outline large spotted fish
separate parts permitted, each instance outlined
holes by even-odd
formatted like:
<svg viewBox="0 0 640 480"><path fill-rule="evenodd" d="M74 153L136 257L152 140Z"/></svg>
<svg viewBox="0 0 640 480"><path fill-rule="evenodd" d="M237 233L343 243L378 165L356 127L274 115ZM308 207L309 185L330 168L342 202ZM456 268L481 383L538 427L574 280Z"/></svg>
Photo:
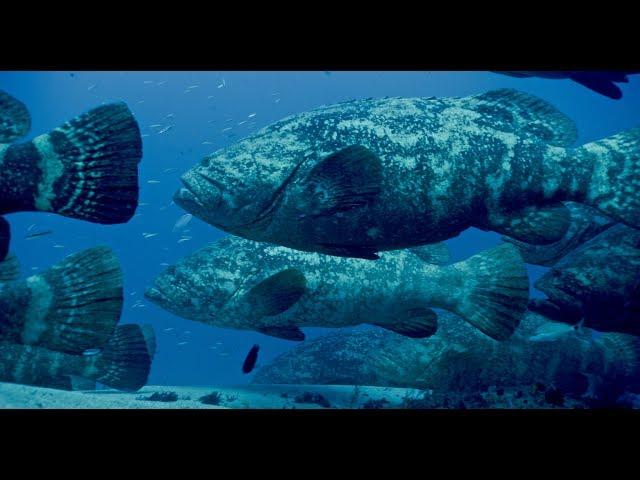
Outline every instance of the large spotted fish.
<svg viewBox="0 0 640 480"><path fill-rule="evenodd" d="M31 123L30 115L23 103L0 90L0 215L27 211L51 212L70 217L105 224L124 223L132 217L138 205L138 174L137 167L142 155L142 145L138 125L132 114L124 103L113 103L94 108L59 127L30 141L17 144L12 143L28 133ZM0 216L0 262L6 257L10 240L9 223Z"/></svg>
<svg viewBox="0 0 640 480"><path fill-rule="evenodd" d="M547 299L532 299L530 305L531 309L554 320L575 324L582 321L583 326L602 331L610 331L640 335L640 231L620 224L606 230L560 260L543 276L534 285L547 295Z"/></svg>
<svg viewBox="0 0 640 480"><path fill-rule="evenodd" d="M278 246L250 241L237 237L228 237L200 249L164 271L145 292L145 297L174 314L217 327L255 330L272 336L294 340L305 339L300 327L346 327L365 323L377 325L410 337L428 337L437 330L437 315L430 307L446 309L458 314L481 331L495 339L502 340L510 336L518 325L527 305L529 284L523 261L514 246L504 244L452 265L440 266L446 261L447 251L442 243L412 249L384 253L379 261L373 262L298 251Z"/></svg>
<svg viewBox="0 0 640 480"><path fill-rule="evenodd" d="M554 243L562 238L570 225L570 213L561 201L574 201L586 204L615 219L640 228L640 127L575 149L576 131L573 122L542 99L513 90L498 90L463 98L390 98L361 100L327 106L288 117L229 147L217 151L182 176L183 187L175 194L175 201L186 210L209 223L235 235L297 249L341 256L377 258L376 252L433 243L455 236L469 227L489 229L532 244Z"/></svg>

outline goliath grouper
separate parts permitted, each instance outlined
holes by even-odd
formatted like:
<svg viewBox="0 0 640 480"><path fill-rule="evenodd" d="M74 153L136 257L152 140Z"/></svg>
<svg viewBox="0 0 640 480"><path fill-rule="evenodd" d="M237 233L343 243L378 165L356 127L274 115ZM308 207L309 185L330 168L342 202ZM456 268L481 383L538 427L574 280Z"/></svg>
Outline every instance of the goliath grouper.
<svg viewBox="0 0 640 480"><path fill-rule="evenodd" d="M215 152L182 176L183 187L175 195L175 201L184 209L216 227L239 236L298 249L334 255L375 259L378 251L404 248L446 240L473 226L498 232L532 244L547 244L561 240L570 225L570 213L561 201L585 203L618 220L640 228L640 127L575 149L576 129L572 121L540 98L512 90L498 90L463 98L392 98L360 100L323 107L288 117L231 146Z"/></svg>
<svg viewBox="0 0 640 480"><path fill-rule="evenodd" d="M640 231L620 224L606 230L563 258L535 283L535 287L547 295L548 299L532 299L529 308L554 320L575 324L582 321L584 326L601 331L610 331L640 335Z"/></svg>
<svg viewBox="0 0 640 480"><path fill-rule="evenodd" d="M528 337L552 323L539 315L529 312L524 317L516 334L505 342L495 342L474 330L454 315L444 312L439 317L439 330L434 336L423 340L411 339L377 329L365 329L348 332L340 331L302 343L278 357L270 364L260 369L255 375L252 383L283 384L337 384L387 386L410 388L433 389L435 393L454 395L460 393L475 395L490 386L517 387L525 391L536 383L556 388L567 394L582 396L609 397L616 391L619 396L626 388L640 393L640 339L630 335L607 333L595 338L587 331L568 331L547 341L527 341Z"/></svg>
<svg viewBox="0 0 640 480"><path fill-rule="evenodd" d="M444 308L459 314L470 323L494 339L503 340L512 334L527 306L529 284L524 264L515 246L505 244L449 266L438 266L446 261L448 253L443 244L425 246L412 250L386 252L378 262L308 253L234 237L228 237L206 246L166 269L145 292L146 298L176 315L217 327L253 330L269 335L290 340L303 340L305 336L299 327L345 327L365 323L377 325L414 338L430 337L437 329L437 314L428 307Z"/></svg>
<svg viewBox="0 0 640 480"><path fill-rule="evenodd" d="M75 355L51 350L37 346L0 342L0 381L60 388L66 388L69 382L65 385L64 378L70 376L93 380L116 389L133 391L137 390L146 384L151 365L151 359L144 333L140 326L132 324L118 326L102 350L94 355Z"/></svg>
<svg viewBox="0 0 640 480"><path fill-rule="evenodd" d="M43 273L31 276L25 280L0 283L0 341L36 346L67 353L81 354L87 349L102 348L112 335L120 318L123 301L122 273L117 259L110 249L103 247L95 247L70 256ZM8 263L11 257L0 265Z"/></svg>
<svg viewBox="0 0 640 480"><path fill-rule="evenodd" d="M48 133L21 144L9 144L26 135L32 122L24 104L0 90L0 215L28 211L52 212L73 218L104 224L125 223L132 217L138 205L138 176L137 167L142 155L142 145L138 125L132 114L124 103L114 103L101 106L87 112ZM8 223L0 216L0 261L6 256L10 237Z"/></svg>

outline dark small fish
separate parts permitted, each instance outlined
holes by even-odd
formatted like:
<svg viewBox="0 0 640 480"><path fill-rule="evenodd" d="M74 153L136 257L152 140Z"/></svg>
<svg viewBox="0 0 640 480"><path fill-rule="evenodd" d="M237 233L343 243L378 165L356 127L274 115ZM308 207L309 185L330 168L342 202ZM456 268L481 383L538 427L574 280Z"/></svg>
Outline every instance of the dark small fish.
<svg viewBox="0 0 640 480"><path fill-rule="evenodd" d="M616 83L628 83L627 75L640 73L640 71L495 71L501 74L519 78L527 78L534 77L550 79L569 79L586 87L595 92L615 100L622 98L622 92Z"/></svg>
<svg viewBox="0 0 640 480"><path fill-rule="evenodd" d="M24 238L28 240L39 237L48 235L54 232L51 230L45 230L47 231L38 232L31 234L25 236Z"/></svg>
<svg viewBox="0 0 640 480"><path fill-rule="evenodd" d="M243 364L242 369L243 373L247 374L251 372L254 368L256 364L259 350L259 345L255 344L248 353Z"/></svg>

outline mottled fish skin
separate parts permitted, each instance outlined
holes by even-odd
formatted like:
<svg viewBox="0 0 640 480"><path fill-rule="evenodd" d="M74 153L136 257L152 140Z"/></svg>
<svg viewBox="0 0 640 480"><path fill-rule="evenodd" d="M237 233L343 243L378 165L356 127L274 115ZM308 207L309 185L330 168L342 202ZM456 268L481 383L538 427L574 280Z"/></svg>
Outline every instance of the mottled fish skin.
<svg viewBox="0 0 640 480"><path fill-rule="evenodd" d="M202 322L216 327L257 330L279 327L342 327L367 323L394 329L418 309L438 307L461 313L468 320L496 339L506 339L516 328L528 298L528 282L523 263L516 249L506 244L447 267L428 264L411 251L385 252L377 262L335 257L250 241L237 237L226 237L197 251L162 272L144 294L148 299L169 311L185 318ZM305 278L305 293L287 310L276 315L258 316L245 299L249 291L264 280L290 268L299 271Z"/></svg>
<svg viewBox="0 0 640 480"><path fill-rule="evenodd" d="M579 312L584 319L584 326L603 331L614 331L640 335L640 318L635 315L626 315L627 304L636 290L640 277L640 231L621 225L617 225L606 230L563 258L548 272L536 282L535 287L547 295L549 302L559 308L560 312ZM576 321L575 315L569 314L570 321Z"/></svg>
<svg viewBox="0 0 640 480"><path fill-rule="evenodd" d="M151 358L140 326L133 324L127 324L118 327L101 353L91 356L69 354L36 346L19 344L8 342L0 342L0 381L67 389L73 388L72 382L66 382L59 377L72 376L100 382L110 387L125 390L137 390L146 384L151 365Z"/></svg>
<svg viewBox="0 0 640 480"><path fill-rule="evenodd" d="M619 334L604 334L597 340L590 335L576 332L548 342L532 342L525 340L548 322L542 317L530 312L525 315L516 335L504 342L495 342L478 332L458 317L447 312L439 312L439 331L428 339L411 339L378 329L364 329L356 331L338 331L297 345L257 371L251 382L261 384L333 384L386 386L427 389L445 393L454 391L475 394L481 389L491 386L520 386L527 389L536 383L559 388L565 393L594 395L590 390L595 382L603 389L624 378L624 385L640 392L640 380L638 374L638 338L620 335L630 348L619 349Z"/></svg>
<svg viewBox="0 0 640 480"><path fill-rule="evenodd" d="M51 212L66 216L103 224L124 223L133 216L138 202L138 177L137 166L142 156L142 144L138 124L127 106L120 102L97 107L30 141L16 144L0 144L0 214L29 211Z"/></svg>
<svg viewBox="0 0 640 480"><path fill-rule="evenodd" d="M502 232L499 225L492 225L492 218L501 218L526 207L540 207L564 201L588 202L611 211L638 212L636 198L625 200L619 193L633 178L638 162L623 166L616 153L637 145L635 132L621 140L607 140L575 150L568 147L576 138L575 125L552 106L534 96L511 90L501 90L464 98L390 98L359 100L323 107L288 117L229 147L215 152L182 176L184 186L174 197L177 204L205 221L232 234L302 250L357 257L362 249L371 252L402 248L445 240L474 225ZM382 171L378 193L368 204L325 215L309 215L308 175L324 159L354 145L365 147L380 160ZM608 171L616 174L626 182L622 187L606 182ZM564 232L555 238L546 239L546 243L559 240ZM348 250L357 246L356 254Z"/></svg>
<svg viewBox="0 0 640 480"><path fill-rule="evenodd" d="M567 254L605 230L616 224L614 220L600 214L593 208L573 202L567 202L565 206L571 211L571 222L568 230L561 240L548 245L534 245L505 236L501 238L505 241L514 244L520 251L526 263L550 267L554 265Z"/></svg>

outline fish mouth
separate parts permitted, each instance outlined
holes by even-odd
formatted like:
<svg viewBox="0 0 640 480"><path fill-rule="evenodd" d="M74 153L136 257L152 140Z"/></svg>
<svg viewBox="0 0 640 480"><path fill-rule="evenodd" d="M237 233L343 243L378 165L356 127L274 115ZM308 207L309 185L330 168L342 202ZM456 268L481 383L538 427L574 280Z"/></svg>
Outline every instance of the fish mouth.
<svg viewBox="0 0 640 480"><path fill-rule="evenodd" d="M161 290L156 287L148 287L144 293L144 297L156 304L162 306L166 304L168 300L168 298Z"/></svg>

